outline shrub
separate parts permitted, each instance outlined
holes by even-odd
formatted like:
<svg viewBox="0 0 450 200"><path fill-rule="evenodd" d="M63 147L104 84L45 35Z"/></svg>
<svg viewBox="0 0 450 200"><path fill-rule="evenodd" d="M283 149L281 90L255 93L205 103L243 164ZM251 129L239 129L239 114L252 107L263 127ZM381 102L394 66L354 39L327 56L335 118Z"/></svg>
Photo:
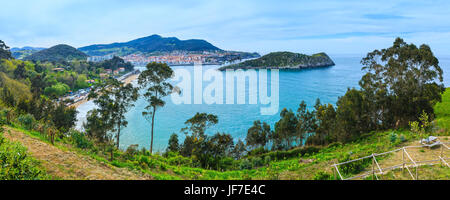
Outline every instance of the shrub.
<svg viewBox="0 0 450 200"><path fill-rule="evenodd" d="M256 148L248 152L248 155L252 156L259 155L263 154L267 152L268 151L263 148L265 147L258 147L260 148Z"/></svg>
<svg viewBox="0 0 450 200"><path fill-rule="evenodd" d="M320 171L315 174L313 179L316 180L332 180L332 176L330 174L323 171Z"/></svg>
<svg viewBox="0 0 450 200"><path fill-rule="evenodd" d="M138 154L139 153L138 148L138 144L134 144L129 146L128 147L125 152L122 156L121 155L122 159L127 160L132 160L134 156Z"/></svg>
<svg viewBox="0 0 450 200"><path fill-rule="evenodd" d="M253 157L252 160L252 164L254 167L258 167L263 165L264 164L262 159L259 157Z"/></svg>
<svg viewBox="0 0 450 200"><path fill-rule="evenodd" d="M397 140L397 134L393 132L392 132L389 137L391 143L394 144Z"/></svg>
<svg viewBox="0 0 450 200"><path fill-rule="evenodd" d="M17 143L10 143L6 141L0 132L0 180L27 180L46 179L48 178L44 172L38 168L38 162L31 157L29 157L26 151L26 148Z"/></svg>
<svg viewBox="0 0 450 200"><path fill-rule="evenodd" d="M24 115L20 115L17 119L18 121L25 129L30 130L32 129L35 121L34 117L30 114L26 114Z"/></svg>
<svg viewBox="0 0 450 200"><path fill-rule="evenodd" d="M252 169L252 164L248 159L244 159L240 162L239 167L241 170L249 169Z"/></svg>
<svg viewBox="0 0 450 200"><path fill-rule="evenodd" d="M364 159L352 162L341 165L339 165L339 170L344 174L356 174L361 172L362 171L372 163L372 159L368 158ZM344 154L346 155L342 157L344 158L339 159L339 163L348 161L353 159L350 154Z"/></svg>
<svg viewBox="0 0 450 200"><path fill-rule="evenodd" d="M265 164L269 164L271 160L271 157L269 156L265 156L264 158L264 162Z"/></svg>
<svg viewBox="0 0 450 200"><path fill-rule="evenodd" d="M87 138L87 136L80 132L75 130L71 130L69 133L70 140L72 144L74 144L77 148L86 149L92 149L94 146L92 142Z"/></svg>

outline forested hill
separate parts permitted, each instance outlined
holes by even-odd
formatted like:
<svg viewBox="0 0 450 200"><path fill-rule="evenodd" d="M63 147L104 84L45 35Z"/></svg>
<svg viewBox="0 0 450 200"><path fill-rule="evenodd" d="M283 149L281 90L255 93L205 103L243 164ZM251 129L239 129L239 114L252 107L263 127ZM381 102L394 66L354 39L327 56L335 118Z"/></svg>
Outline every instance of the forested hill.
<svg viewBox="0 0 450 200"><path fill-rule="evenodd" d="M86 60L88 56L84 53L71 46L63 44L59 44L50 48L42 50L32 54L32 55L25 57L24 60L43 61L60 61L81 60Z"/></svg>
<svg viewBox="0 0 450 200"><path fill-rule="evenodd" d="M196 39L184 40L180 40L175 37L169 37L165 38L158 35L153 35L141 38L127 42L122 43L102 44L92 45L84 47L78 49L82 51L91 56L98 56L107 55L113 53L117 55L123 55L135 53L149 53L156 52L179 51L211 51L222 50L208 42L204 40Z"/></svg>
<svg viewBox="0 0 450 200"><path fill-rule="evenodd" d="M334 66L335 64L331 59L326 53L322 53L314 54L310 56L304 54L288 52L274 52L253 60L249 60L244 62L223 67L218 70L233 69L257 69L261 68L266 69L301 69L306 68L325 67Z"/></svg>

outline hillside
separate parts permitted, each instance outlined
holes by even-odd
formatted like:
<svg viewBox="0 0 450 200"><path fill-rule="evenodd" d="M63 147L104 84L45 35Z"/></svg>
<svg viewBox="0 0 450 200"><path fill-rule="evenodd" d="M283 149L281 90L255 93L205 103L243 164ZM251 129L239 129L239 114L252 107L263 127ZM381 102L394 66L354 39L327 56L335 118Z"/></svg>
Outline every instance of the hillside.
<svg viewBox="0 0 450 200"><path fill-rule="evenodd" d="M33 157L39 161L47 174L53 178L74 179L155 179L170 180L174 179L229 180L241 180L282 179L286 180L339 179L337 176L333 176L332 164L363 157L376 153L380 153L400 148L404 146L419 145L419 136L407 130L392 130L362 134L360 139L348 144L336 143L325 146L313 146L297 148L286 151L276 151L255 155L248 156L235 162L241 170L232 170L220 171L204 169L193 166L190 158L170 154L166 157L157 154L151 155L147 152L142 152L138 150L115 153L118 160L110 161L94 147L90 150L85 147L81 149L76 146L89 146L81 138L75 139L61 140L54 146L50 145L47 138L38 132L15 128L7 128L8 133L4 134L9 140L19 142L26 147ZM419 180L447 180L450 175L450 168L438 163L434 165L422 165L419 169ZM371 161L369 162L360 162L340 168L342 175L346 178L357 175L364 171L371 170ZM433 156L439 155L440 149L432 149L423 148L408 151L415 161L429 159ZM443 102L438 104L434 108L436 113L440 113L435 121L440 121L450 114L444 105L450 103L450 88L443 96ZM406 171L394 170L380 176L381 179L402 179L411 180L411 176ZM398 163L402 155L398 153L376 159L382 167L391 166ZM438 136L442 142L449 142L449 130L437 125L436 129L444 129L431 134ZM446 150L444 156L449 157L450 151ZM364 179L371 179L371 176Z"/></svg>
<svg viewBox="0 0 450 200"><path fill-rule="evenodd" d="M169 37L165 38L158 35L153 35L141 38L133 40L128 42L107 44L102 44L92 45L84 47L78 49L91 56L101 56L114 53L120 56L135 53L147 53L158 52L181 51L216 51L221 50L208 42L204 40L196 39L184 40L180 40L175 37Z"/></svg>
<svg viewBox="0 0 450 200"><path fill-rule="evenodd" d="M301 69L308 68L325 67L334 66L335 64L327 54L323 53L314 54L310 56L303 54L288 52L274 52L263 56L257 59L250 60L240 63L222 67L218 70L233 69Z"/></svg>
<svg viewBox="0 0 450 200"><path fill-rule="evenodd" d="M71 46L63 44L60 44L47 49L42 50L25 57L24 60L41 61L61 61L80 60L86 60L88 56L84 53Z"/></svg>
<svg viewBox="0 0 450 200"><path fill-rule="evenodd" d="M32 54L45 49L47 48L35 47L30 47L26 46L22 48L12 48L10 49L12 56L16 59L22 59L28 56L32 55Z"/></svg>

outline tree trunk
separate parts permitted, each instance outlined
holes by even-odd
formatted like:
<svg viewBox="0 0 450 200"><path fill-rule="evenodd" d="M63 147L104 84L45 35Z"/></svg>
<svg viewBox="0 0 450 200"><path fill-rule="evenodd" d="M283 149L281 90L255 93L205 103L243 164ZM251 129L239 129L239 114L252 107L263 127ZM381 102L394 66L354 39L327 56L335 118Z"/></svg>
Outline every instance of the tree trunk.
<svg viewBox="0 0 450 200"><path fill-rule="evenodd" d="M113 151L114 151L113 147L111 147L110 155L110 159L112 159L109 161L113 161L114 159L114 155Z"/></svg>
<svg viewBox="0 0 450 200"><path fill-rule="evenodd" d="M120 142L119 144L120 140L120 133L121 129L120 131L121 120L119 120L118 125L118 129L116 141L117 148L119 149L119 146Z"/></svg>
<svg viewBox="0 0 450 200"><path fill-rule="evenodd" d="M151 155L152 153L153 141L154 125L154 121L156 109L156 107L153 107L152 119L151 128L151 139L150 150Z"/></svg>

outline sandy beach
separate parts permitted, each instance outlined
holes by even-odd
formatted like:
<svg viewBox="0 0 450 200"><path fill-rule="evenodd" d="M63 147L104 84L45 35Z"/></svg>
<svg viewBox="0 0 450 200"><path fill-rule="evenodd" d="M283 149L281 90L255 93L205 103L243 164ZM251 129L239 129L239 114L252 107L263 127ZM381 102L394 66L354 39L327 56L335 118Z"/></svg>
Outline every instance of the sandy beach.
<svg viewBox="0 0 450 200"><path fill-rule="evenodd" d="M122 81L123 82L126 84L130 83L136 79L138 78L139 74L133 74L129 76ZM83 99L77 102L70 105L70 107L74 107L76 108L85 103L88 102L87 95L83 98Z"/></svg>

